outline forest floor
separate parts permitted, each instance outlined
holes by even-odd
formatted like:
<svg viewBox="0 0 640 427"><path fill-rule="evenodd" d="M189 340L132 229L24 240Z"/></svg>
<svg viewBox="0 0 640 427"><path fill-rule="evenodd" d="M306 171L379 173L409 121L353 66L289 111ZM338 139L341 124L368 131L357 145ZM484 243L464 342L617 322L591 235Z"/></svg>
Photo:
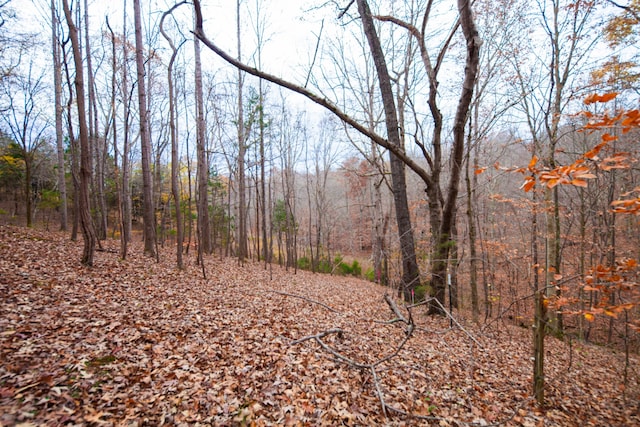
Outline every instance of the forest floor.
<svg viewBox="0 0 640 427"><path fill-rule="evenodd" d="M538 409L532 397L531 330L496 321L482 328L460 319L461 327L451 327L448 319L425 316L425 306L412 309L416 329L399 353L384 362L380 359L394 354L406 336L403 322L388 323L397 316L383 297L387 289L361 280L285 270L250 262L241 267L235 259L206 258L207 281L189 254L187 271L178 271L173 265L173 250L163 250L161 264L141 255L141 247L135 244L127 261L119 260L116 241L106 241L106 251L97 252L93 269L80 266L82 242L71 242L62 234L0 225L0 426L64 425L258 425L388 425L627 426L640 425L640 379L637 356L632 355L627 383L624 387L624 355L591 345L565 343L549 337L546 342L546 406ZM300 340L315 335L328 347L324 349L316 339ZM400 315L408 315L398 302Z"/></svg>

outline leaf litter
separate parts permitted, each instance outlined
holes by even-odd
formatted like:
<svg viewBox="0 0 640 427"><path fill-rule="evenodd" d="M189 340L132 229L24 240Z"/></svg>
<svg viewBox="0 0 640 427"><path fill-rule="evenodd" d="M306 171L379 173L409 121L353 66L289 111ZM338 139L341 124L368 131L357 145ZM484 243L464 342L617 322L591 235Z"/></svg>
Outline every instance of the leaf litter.
<svg viewBox="0 0 640 427"><path fill-rule="evenodd" d="M118 259L115 240L105 242L106 251L97 253L94 268L80 267L80 245L57 233L0 225L0 426L91 425L101 426L225 425L314 425L561 426L640 425L638 356L632 356L626 386L623 382L624 356L596 346L564 343L547 337L546 378L547 407L537 408L531 395L531 331L497 321L483 329L457 317L464 330L441 318L426 317L424 307L412 310L417 328L403 349L395 356L377 366L375 373L344 363L312 340L292 342L334 329L343 331L321 338L333 351L361 365L371 364L394 352L406 334L400 325L386 322L395 317L383 299L389 289L356 279L290 271L251 262L241 265L234 259L206 257L207 281L192 261L186 272L174 268L171 248L163 249L161 264L141 255L141 248L135 246L127 260ZM390 410L383 410L378 390Z"/></svg>

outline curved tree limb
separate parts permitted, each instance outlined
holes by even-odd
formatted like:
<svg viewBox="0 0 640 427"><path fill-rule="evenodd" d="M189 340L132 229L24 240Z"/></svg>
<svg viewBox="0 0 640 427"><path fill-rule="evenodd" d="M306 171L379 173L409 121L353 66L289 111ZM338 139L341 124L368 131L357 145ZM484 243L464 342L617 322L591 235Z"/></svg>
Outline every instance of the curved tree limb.
<svg viewBox="0 0 640 427"><path fill-rule="evenodd" d="M389 150L411 169L428 185L432 180L430 174L406 153L403 148L391 143L386 139L364 126L342 110L335 104L331 101L318 95L311 91L299 85L245 64L235 59L210 40L206 35L203 29L203 17L201 7L200 0L194 0L193 2L196 18L195 28L193 34L206 46L226 62L247 73L271 82L277 85L299 94L305 97L316 104L321 106L337 116L339 119L348 124L360 133L373 141L377 144Z"/></svg>

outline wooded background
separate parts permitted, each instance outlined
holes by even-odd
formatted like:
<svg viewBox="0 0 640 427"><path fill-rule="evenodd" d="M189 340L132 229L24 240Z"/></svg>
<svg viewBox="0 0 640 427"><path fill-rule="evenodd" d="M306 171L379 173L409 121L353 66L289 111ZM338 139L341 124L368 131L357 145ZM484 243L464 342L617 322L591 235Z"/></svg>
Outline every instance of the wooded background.
<svg viewBox="0 0 640 427"><path fill-rule="evenodd" d="M120 238L120 257L125 259L131 239L144 238L146 254L159 257L158 245L175 247L176 265L180 270L196 263L206 277L203 258L215 254L317 272L359 276L391 287L411 302L434 296L431 313L460 310L478 322L501 318L529 328L534 317L534 294L543 291L550 316L544 323L555 334L638 351L638 259L640 255L638 143L638 0L622 5L611 1L509 0L448 3L429 0L394 2L304 2L286 6L303 43L294 43L278 8L263 0L215 4L124 1L111 11L88 1L33 0L33 14L13 0L0 1L0 222L67 230L72 240L82 236L85 250L81 262L91 266L96 245L108 238ZM276 51L291 62L282 65L269 58Z"/></svg>

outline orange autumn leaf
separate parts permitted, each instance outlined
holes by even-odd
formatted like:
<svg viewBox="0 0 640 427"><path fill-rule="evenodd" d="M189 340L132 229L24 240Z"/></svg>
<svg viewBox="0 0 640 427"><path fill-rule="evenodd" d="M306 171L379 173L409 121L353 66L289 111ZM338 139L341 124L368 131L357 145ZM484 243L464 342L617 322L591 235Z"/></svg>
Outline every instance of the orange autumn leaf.
<svg viewBox="0 0 640 427"><path fill-rule="evenodd" d="M530 191L534 188L535 184L535 180L531 178L527 178L521 187L525 192L529 192Z"/></svg>
<svg viewBox="0 0 640 427"><path fill-rule="evenodd" d="M561 181L557 178L552 178L554 179L549 179L546 184L549 189L551 189L558 185Z"/></svg>
<svg viewBox="0 0 640 427"><path fill-rule="evenodd" d="M483 168L479 168L475 169L474 173L475 175L479 175L483 173L487 168L488 167L481 167Z"/></svg>
<svg viewBox="0 0 640 427"><path fill-rule="evenodd" d="M588 159L594 159L607 143L607 141L603 141L597 145L591 150L584 154L584 157Z"/></svg>
<svg viewBox="0 0 640 427"><path fill-rule="evenodd" d="M576 174L575 177L577 179L593 179L597 178L597 176L591 173L579 173L581 174Z"/></svg>
<svg viewBox="0 0 640 427"><path fill-rule="evenodd" d="M584 313L584 318L589 322L593 322L595 317L594 316L592 313Z"/></svg>
<svg viewBox="0 0 640 427"><path fill-rule="evenodd" d="M583 102L588 105L591 104L598 102L604 103L612 100L616 98L618 94L617 92L611 92L602 95L594 94L592 94L586 97Z"/></svg>

